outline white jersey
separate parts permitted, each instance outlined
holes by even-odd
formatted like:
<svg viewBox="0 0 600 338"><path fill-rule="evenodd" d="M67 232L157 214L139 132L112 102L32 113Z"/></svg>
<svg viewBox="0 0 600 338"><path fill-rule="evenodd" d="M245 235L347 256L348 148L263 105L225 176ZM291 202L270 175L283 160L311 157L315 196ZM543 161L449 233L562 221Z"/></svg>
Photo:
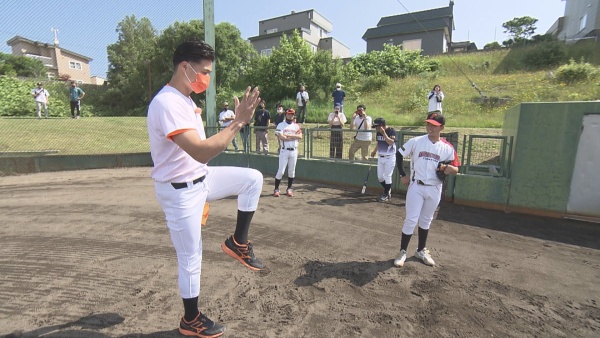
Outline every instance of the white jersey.
<svg viewBox="0 0 600 338"><path fill-rule="evenodd" d="M284 121L278 124L275 131L275 134L292 135L302 135L302 131L300 125L294 122L290 123L284 120ZM280 141L279 142L282 149L296 149L298 146L298 140Z"/></svg>
<svg viewBox="0 0 600 338"><path fill-rule="evenodd" d="M365 115L366 117L366 121L364 117L362 119L360 116L356 116L354 120L352 122L356 128L357 131L356 136L356 140L367 141L372 141L372 132L370 131L370 127L372 123L372 118L369 116ZM367 129L367 124L369 125L369 129Z"/></svg>
<svg viewBox="0 0 600 338"><path fill-rule="evenodd" d="M228 121L224 121L225 118L233 118L235 117L235 113L231 110L227 109L229 110L223 111L219 114L219 121L223 124L220 124L224 127L225 127L229 126L232 122L232 120Z"/></svg>
<svg viewBox="0 0 600 338"><path fill-rule="evenodd" d="M195 160L175 143L172 141L172 137L181 133L193 130L199 134L200 139L206 139L206 136L199 110L191 98L182 94L173 87L165 86L160 91L152 100L148 108L147 125L151 155L154 165L151 171L152 178L158 182L189 182L207 174L207 164L200 163Z"/></svg>
<svg viewBox="0 0 600 338"><path fill-rule="evenodd" d="M437 95L437 97L435 91L431 91L428 95L429 106L428 107L428 112L434 111L438 111L442 112L442 101L444 98L444 94L441 90Z"/></svg>
<svg viewBox="0 0 600 338"><path fill-rule="evenodd" d="M35 101L37 102L46 103L49 96L49 94L47 90L43 88L34 88L31 92L31 94L38 95L35 97Z"/></svg>
<svg viewBox="0 0 600 338"><path fill-rule="evenodd" d="M440 185L443 183L436 177L436 170L439 162L444 161L452 161L450 164L454 166L460 166L457 154L453 146L449 142L442 138L438 142L434 143L429 139L428 135L422 135L409 140L397 150L404 157L411 156L411 169L410 180L420 180L427 185Z"/></svg>

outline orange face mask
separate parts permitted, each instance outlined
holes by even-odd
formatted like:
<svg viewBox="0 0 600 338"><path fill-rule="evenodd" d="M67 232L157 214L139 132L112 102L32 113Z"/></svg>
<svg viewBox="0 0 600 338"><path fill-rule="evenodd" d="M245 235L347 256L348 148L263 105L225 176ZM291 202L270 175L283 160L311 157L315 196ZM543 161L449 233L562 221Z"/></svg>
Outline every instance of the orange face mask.
<svg viewBox="0 0 600 338"><path fill-rule="evenodd" d="M192 82L189 78L186 73L184 73L186 77L190 82L192 89L194 93L199 94L203 92L208 88L210 81L210 77L211 76L196 72L190 64L190 67L195 74L196 75L195 82Z"/></svg>

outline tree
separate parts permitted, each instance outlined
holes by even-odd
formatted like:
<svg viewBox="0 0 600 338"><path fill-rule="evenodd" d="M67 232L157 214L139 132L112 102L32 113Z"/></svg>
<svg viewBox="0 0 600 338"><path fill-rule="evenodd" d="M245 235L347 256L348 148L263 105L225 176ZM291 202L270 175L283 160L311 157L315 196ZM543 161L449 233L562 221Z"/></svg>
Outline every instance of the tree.
<svg viewBox="0 0 600 338"><path fill-rule="evenodd" d="M517 17L502 24L502 26L505 30L504 33L508 33L512 36L514 41L518 42L521 40L528 40L534 33L536 29L535 23L539 20L528 16L524 16L522 17Z"/></svg>
<svg viewBox="0 0 600 338"><path fill-rule="evenodd" d="M109 90L105 93L102 101L110 110L119 115L132 115L140 107L149 103L148 60L152 59L156 44L155 31L149 19L145 18L138 20L133 15L125 17L117 26L118 38L117 42L108 46L107 50L109 65L107 76L110 86Z"/></svg>
<svg viewBox="0 0 600 338"><path fill-rule="evenodd" d="M500 49L501 47L501 46L498 42L494 41L494 42L487 43L484 47L484 50L493 50Z"/></svg>
<svg viewBox="0 0 600 338"><path fill-rule="evenodd" d="M39 60L24 56L15 56L11 54L0 53L0 75L27 77L38 77L45 76L46 69L43 63Z"/></svg>

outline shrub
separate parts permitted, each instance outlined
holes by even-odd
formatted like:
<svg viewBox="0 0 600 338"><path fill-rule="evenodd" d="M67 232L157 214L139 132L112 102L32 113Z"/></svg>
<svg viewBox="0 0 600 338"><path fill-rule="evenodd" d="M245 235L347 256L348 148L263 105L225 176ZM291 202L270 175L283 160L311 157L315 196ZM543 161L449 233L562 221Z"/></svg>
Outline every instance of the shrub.
<svg viewBox="0 0 600 338"><path fill-rule="evenodd" d="M567 65L560 66L557 70L555 75L558 82L566 84L571 84L575 82L582 81L595 77L598 71L597 68L590 64L583 61L583 59L580 63L576 63L572 58Z"/></svg>
<svg viewBox="0 0 600 338"><path fill-rule="evenodd" d="M359 91L364 92L371 92L379 90L389 85L390 81L390 77L386 75L372 75L366 77L359 86L360 86Z"/></svg>
<svg viewBox="0 0 600 338"><path fill-rule="evenodd" d="M540 43L533 46L525 53L524 63L528 69L533 70L545 69L558 66L566 61L567 57L566 46L561 42L543 42L545 43Z"/></svg>

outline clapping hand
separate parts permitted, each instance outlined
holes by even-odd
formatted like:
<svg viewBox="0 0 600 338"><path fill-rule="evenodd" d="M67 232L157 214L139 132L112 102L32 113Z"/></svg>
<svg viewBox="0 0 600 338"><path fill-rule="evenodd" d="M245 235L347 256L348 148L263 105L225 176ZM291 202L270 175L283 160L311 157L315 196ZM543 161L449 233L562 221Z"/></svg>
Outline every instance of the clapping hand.
<svg viewBox="0 0 600 338"><path fill-rule="evenodd" d="M257 107L260 102L259 91L258 86L251 90L249 85L245 91L241 102L236 95L234 98L234 107L235 117L234 121L239 121L245 124L249 124L252 120L253 115Z"/></svg>

